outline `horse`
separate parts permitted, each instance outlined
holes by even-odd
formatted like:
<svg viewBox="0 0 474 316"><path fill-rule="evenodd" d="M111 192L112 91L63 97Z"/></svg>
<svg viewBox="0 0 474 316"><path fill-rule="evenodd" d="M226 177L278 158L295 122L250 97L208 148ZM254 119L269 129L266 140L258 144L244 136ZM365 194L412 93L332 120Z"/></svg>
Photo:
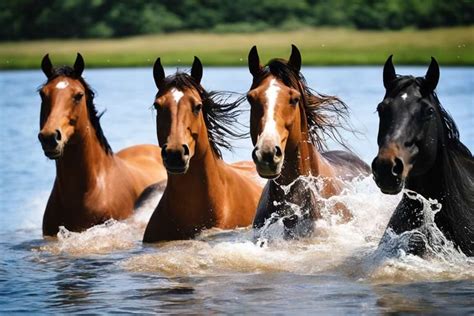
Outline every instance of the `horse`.
<svg viewBox="0 0 474 316"><path fill-rule="evenodd" d="M155 83L158 89L154 103L157 114L156 120L158 141L162 149L162 158L168 174L166 189L147 226L143 239L145 243L174 240L191 239L202 230L214 227L225 229L250 226L253 219L262 188L258 181L258 177L251 162L241 162L234 164L228 164L223 161L220 148L232 149L226 137L242 137L232 124L237 123L238 107L243 98L228 102L222 93L208 92L201 85L203 70L200 60L195 56L190 75L179 72L171 76L166 77L159 57L155 62L153 73Z"/></svg>
<svg viewBox="0 0 474 316"><path fill-rule="evenodd" d="M136 202L142 202L166 180L166 172L161 159L161 149L154 145L140 145L127 148L114 154L103 132L99 121L101 116L97 111L94 104L94 92L82 76L84 65L84 58L78 53L73 67L66 66L54 68L47 53L42 60L41 67L48 80L38 90L41 97L40 130L38 137L46 157L56 162L56 178L44 213L42 229L44 236L55 236L61 226L73 231L81 231L110 219L124 219L131 215Z"/></svg>
<svg viewBox="0 0 474 316"><path fill-rule="evenodd" d="M370 173L370 167L354 154L347 151L323 151L325 147L324 136L339 135L336 128L347 118L347 107L339 98L315 93L307 85L305 79L301 73L301 54L296 46L292 44L292 50L289 60L273 58L264 68L261 64L256 46L251 47L248 57L248 66L253 79L247 98L251 106L250 121L250 132L254 147L252 157L260 176L269 180L264 188L253 224L253 228L260 229L271 217L271 222L283 218L286 237L301 237L310 235L313 231L314 220L322 217L320 211L322 199L339 194L343 187L343 181L352 179L357 176ZM342 204L337 204L333 211L340 213L345 221L352 216ZM317 194L308 188L308 181L319 188ZM294 204L303 210L302 214L295 214Z"/></svg>
<svg viewBox="0 0 474 316"><path fill-rule="evenodd" d="M474 256L474 161L471 151L459 140L459 131L453 119L442 106L435 91L440 77L440 70L436 59L432 57L426 75L422 77L396 75L391 55L385 63L383 71L383 83L386 90L383 101L376 107L380 120L377 140L379 148L378 154L372 162L373 177L378 187L386 194L398 194L404 187L427 198L435 199L443 206L435 215L434 222L447 239L453 242L454 247L469 256ZM396 208L386 228L398 234L418 229L425 224L422 203L405 194ZM426 244L421 236L414 234L405 251L422 257L426 252Z"/></svg>

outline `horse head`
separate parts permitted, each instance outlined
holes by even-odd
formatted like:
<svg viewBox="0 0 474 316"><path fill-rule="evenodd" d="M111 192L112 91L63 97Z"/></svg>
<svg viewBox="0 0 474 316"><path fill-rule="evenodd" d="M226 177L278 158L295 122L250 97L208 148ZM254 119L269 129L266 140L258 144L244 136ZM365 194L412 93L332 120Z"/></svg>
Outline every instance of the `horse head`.
<svg viewBox="0 0 474 316"><path fill-rule="evenodd" d="M396 194L401 191L408 176L424 174L434 165L437 155L438 145L441 133L441 116L436 96L434 92L438 82L440 73L437 61L432 56L431 63L425 77L397 76L390 55L385 64L383 74L383 81L386 91L383 101L378 105L377 110L380 119L379 130L377 139L379 151L372 163L372 168L375 181L383 192L389 194Z"/></svg>
<svg viewBox="0 0 474 316"><path fill-rule="evenodd" d="M260 176L271 179L280 176L285 156L285 151L295 149L296 144L295 139L299 139L301 132L301 116L300 101L303 96L299 84L299 73L301 66L301 55L297 47L292 44L292 52L288 61L277 59L270 62L269 67L274 67L275 71L283 74L283 76L276 75L266 67L261 66L256 45L251 49L248 58L248 66L253 78L253 83L247 95L247 99L251 106L250 127L251 138L254 145L252 156Z"/></svg>
<svg viewBox="0 0 474 316"><path fill-rule="evenodd" d="M69 67L54 69L48 54L44 56L41 66L42 70L47 78L47 82L38 90L41 98L40 130L38 137L46 156L51 159L56 159L61 156L67 143L74 140L78 126L82 124L88 114L88 110L86 106L86 100L88 92L88 88L81 82L81 76L84 69L84 60L78 52L73 68Z"/></svg>
<svg viewBox="0 0 474 316"><path fill-rule="evenodd" d="M162 148L162 156L165 167L169 173L182 174L188 170L190 161L196 152L196 145L200 137L206 137L206 131L204 119L202 112L203 105L201 81L203 69L200 59L195 56L190 75L182 73L172 77L177 80L166 80L164 69L159 58L155 61L153 72L155 83L159 90L155 99L154 106L157 111L156 123L157 125L157 135L159 143Z"/></svg>

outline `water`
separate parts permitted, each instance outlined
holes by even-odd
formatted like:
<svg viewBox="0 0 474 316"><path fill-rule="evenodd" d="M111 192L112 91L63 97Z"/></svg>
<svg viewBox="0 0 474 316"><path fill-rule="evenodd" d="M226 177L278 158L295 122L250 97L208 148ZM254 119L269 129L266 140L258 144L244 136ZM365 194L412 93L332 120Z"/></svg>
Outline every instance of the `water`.
<svg viewBox="0 0 474 316"><path fill-rule="evenodd" d="M82 233L74 233L63 229L56 239L43 239L41 235L42 214L54 179L54 164L44 157L37 139L40 101L35 89L45 80L40 71L0 72L0 312L46 312L57 313L80 312L177 312L207 313L212 312L243 313L261 312L276 313L352 313L411 312L465 314L474 313L474 262L445 245L440 254L423 259L404 254L398 246L405 236L390 236L382 249L376 249L391 214L401 197L382 195L370 177L353 181L342 196L328 199L327 204L342 202L354 213L354 220L342 225L337 218L328 214L316 224L316 233L312 238L298 241L286 241L279 238L281 229L277 224L267 232L270 239L262 248L252 243L253 232L248 229L225 231L214 229L203 233L196 240L171 242L160 246L142 246L141 238L156 201L146 205L131 218L122 222L110 221ZM104 132L115 150L137 143L156 143L154 117L151 108L155 91L150 69L85 70L86 79L98 93L96 101L99 109L108 109L102 120ZM374 109L384 94L380 67L320 67L302 69L310 86L321 92L339 95L352 109L351 121L360 134L343 134L351 146L366 162L370 162L377 152L375 139L379 121ZM473 96L474 72L472 68L442 68L438 94L441 101L457 122L463 142L473 151L474 147L474 103ZM207 89L247 91L251 77L244 68L205 68L203 83ZM250 158L251 143L249 139L236 142L235 153L225 152L225 160L232 161ZM426 67L397 67L398 73L423 75ZM425 201L428 209L437 201ZM241 121L248 122L248 113L244 113ZM436 234L436 227L429 226L429 232Z"/></svg>

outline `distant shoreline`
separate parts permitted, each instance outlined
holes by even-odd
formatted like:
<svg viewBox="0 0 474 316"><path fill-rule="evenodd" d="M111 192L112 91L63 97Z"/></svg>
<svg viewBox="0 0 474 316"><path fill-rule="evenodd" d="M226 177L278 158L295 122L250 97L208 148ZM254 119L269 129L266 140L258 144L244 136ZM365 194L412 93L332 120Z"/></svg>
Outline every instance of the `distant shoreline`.
<svg viewBox="0 0 474 316"><path fill-rule="evenodd" d="M442 28L426 30L378 31L364 31L340 28L313 28L294 31L270 31L254 33L229 33L225 34L203 33L176 33L140 36L115 39L94 39L52 40L9 42L0 42L0 70L29 69L38 69L42 56L48 52L55 64L73 64L76 52L82 52L88 68L104 68L147 67L152 65L156 58L160 57L165 66L189 67L194 55L199 56L205 66L247 66L247 53L252 45L257 45L263 63L274 57L288 57L291 43L297 44L302 53L304 66L338 66L361 65L382 65L389 54L394 54L394 62L398 65L428 65L431 56L435 56L442 66L474 66L474 26L464 27Z"/></svg>

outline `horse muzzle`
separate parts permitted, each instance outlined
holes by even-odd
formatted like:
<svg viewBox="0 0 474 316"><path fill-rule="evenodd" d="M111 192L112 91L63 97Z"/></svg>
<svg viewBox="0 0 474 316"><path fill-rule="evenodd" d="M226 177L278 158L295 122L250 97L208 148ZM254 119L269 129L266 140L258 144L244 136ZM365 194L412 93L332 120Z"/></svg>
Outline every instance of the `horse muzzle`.
<svg viewBox="0 0 474 316"><path fill-rule="evenodd" d="M64 142L62 136L61 131L57 129L53 132L41 132L38 134L38 138L41 144L43 150L46 157L53 160L60 158L62 155L62 150Z"/></svg>
<svg viewBox="0 0 474 316"><path fill-rule="evenodd" d="M260 149L257 147L255 147L252 153L252 157L255 164L257 172L262 178L271 179L275 179L280 175L284 159L283 152L279 146L275 146L274 148L270 148Z"/></svg>
<svg viewBox="0 0 474 316"><path fill-rule="evenodd" d="M164 145L161 152L164 165L168 173L173 174L185 174L189 168L190 156L190 152L189 148L186 144L182 144L184 145L171 148L166 145Z"/></svg>
<svg viewBox="0 0 474 316"><path fill-rule="evenodd" d="M397 194L403 189L405 181L404 171L405 167L402 159L397 157L393 159L387 159L376 157L372 163L372 170L374 181L384 194Z"/></svg>

